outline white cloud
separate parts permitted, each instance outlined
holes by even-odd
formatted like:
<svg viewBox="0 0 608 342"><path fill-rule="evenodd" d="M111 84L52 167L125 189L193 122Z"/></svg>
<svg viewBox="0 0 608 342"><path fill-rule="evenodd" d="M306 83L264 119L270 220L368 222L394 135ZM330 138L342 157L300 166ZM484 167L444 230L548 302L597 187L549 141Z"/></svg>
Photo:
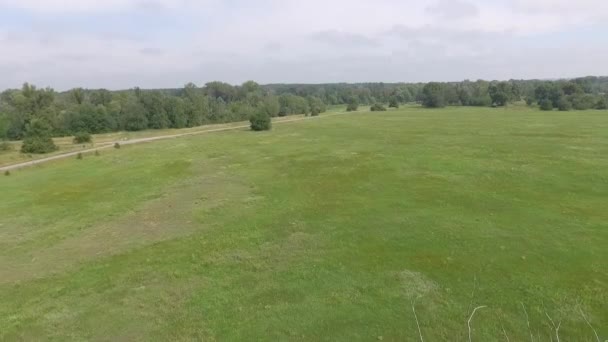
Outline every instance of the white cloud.
<svg viewBox="0 0 608 342"><path fill-rule="evenodd" d="M399 81L451 80L469 78L552 77L591 74L608 74L608 66L598 61L608 58L608 31L600 18L608 18L608 2L585 0L572 1L558 0L438 0L429 4L411 0L260 0L256 1L236 0L103 0L0 0L0 21L3 9L20 9L31 16L12 20L12 24L0 22L0 87L17 86L24 80L60 88L76 86L124 88L138 84L144 87L161 87L178 86L189 81L200 83L214 79L236 82L253 79L263 82ZM585 38L564 34L589 25L597 25L604 34ZM112 22L117 14L130 24Z"/></svg>

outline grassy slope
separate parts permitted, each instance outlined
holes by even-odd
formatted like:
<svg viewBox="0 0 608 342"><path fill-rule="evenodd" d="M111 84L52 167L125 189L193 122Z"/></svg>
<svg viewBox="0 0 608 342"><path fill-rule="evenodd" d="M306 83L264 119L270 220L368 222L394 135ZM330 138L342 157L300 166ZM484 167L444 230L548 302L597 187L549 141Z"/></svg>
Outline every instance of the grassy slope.
<svg viewBox="0 0 608 342"><path fill-rule="evenodd" d="M80 160L67 160L17 172L1 179L0 207L0 340L51 338L61 340L247 339L364 340L415 340L418 334L411 306L413 297L425 339L464 340L468 334L466 322L473 307L485 304L472 321L476 341L501 339L503 326L512 341L530 339L521 302L528 311L533 334L548 341L550 332L544 310L561 323L561 340L593 340L593 334L577 310L582 308L603 338L608 337L608 213L605 209L608 192L608 112L543 113L524 109L451 108L440 110L406 109L384 113L358 113L276 126L273 132L259 133L233 131L129 147Z"/></svg>

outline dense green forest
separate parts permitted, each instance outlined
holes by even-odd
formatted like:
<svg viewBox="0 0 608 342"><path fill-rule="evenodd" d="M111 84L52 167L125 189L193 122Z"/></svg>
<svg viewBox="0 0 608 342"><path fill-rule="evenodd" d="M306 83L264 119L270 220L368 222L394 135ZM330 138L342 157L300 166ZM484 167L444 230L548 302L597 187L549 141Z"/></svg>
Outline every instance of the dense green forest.
<svg viewBox="0 0 608 342"><path fill-rule="evenodd" d="M315 84L282 84L262 85L249 81L237 86L219 82L211 82L199 87L191 83L179 89L146 90L138 88L116 91L101 89L92 90L77 88L64 92L57 92L50 88L41 88L25 83L21 89L10 89L0 93L0 140L24 140L24 152L49 152L54 148L44 147L51 137L71 135L84 132L91 134L124 130L133 131L152 129L193 127L211 123L221 123L247 120L252 116L266 115L270 117L298 114L317 114L325 111L327 105L346 105L350 111L357 110L359 105L374 105L378 109L384 108L383 103L395 108L404 103L419 103L427 107L441 107L451 105L474 106L503 106L513 102L524 101L529 105L539 106L542 110L566 110L607 109L608 77L585 77L568 80L546 81L537 80L483 81L471 81L440 83L405 83Z"/></svg>

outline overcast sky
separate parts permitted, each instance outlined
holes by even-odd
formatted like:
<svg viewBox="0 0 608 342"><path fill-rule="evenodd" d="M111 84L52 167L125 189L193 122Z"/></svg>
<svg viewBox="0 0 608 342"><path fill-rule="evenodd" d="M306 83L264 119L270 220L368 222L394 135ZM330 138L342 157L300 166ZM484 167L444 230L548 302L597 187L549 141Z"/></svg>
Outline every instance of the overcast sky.
<svg viewBox="0 0 608 342"><path fill-rule="evenodd" d="M19 87L24 81L61 90L77 86L92 88L179 87L190 81L200 85L213 80L237 83L252 79L260 83L304 83L382 81L386 82L449 81L468 79L552 78L591 75L608 75L608 0L442 0L430 1L396 0L18 0L0 0L0 88Z"/></svg>

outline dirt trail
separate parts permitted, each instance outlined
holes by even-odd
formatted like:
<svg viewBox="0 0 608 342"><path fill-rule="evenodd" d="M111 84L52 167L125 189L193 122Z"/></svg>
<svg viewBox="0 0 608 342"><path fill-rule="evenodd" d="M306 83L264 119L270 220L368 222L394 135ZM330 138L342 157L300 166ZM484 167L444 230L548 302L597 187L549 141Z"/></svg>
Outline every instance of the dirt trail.
<svg viewBox="0 0 608 342"><path fill-rule="evenodd" d="M249 128L249 124L244 124L242 125L218 128L177 134L126 140L121 140L113 142L105 143L96 147L72 152L68 152L61 154L39 159L5 166L0 166L0 172L9 171L27 167L52 161L76 156L80 153L84 154L89 153L94 153L95 150L100 150L113 148L114 144L118 143L122 146L156 141L161 140L170 139L194 135L240 129ZM284 123L307 120L338 115L344 113L335 113L314 117L301 117L292 119L278 120L273 120L273 124L277 124Z"/></svg>

